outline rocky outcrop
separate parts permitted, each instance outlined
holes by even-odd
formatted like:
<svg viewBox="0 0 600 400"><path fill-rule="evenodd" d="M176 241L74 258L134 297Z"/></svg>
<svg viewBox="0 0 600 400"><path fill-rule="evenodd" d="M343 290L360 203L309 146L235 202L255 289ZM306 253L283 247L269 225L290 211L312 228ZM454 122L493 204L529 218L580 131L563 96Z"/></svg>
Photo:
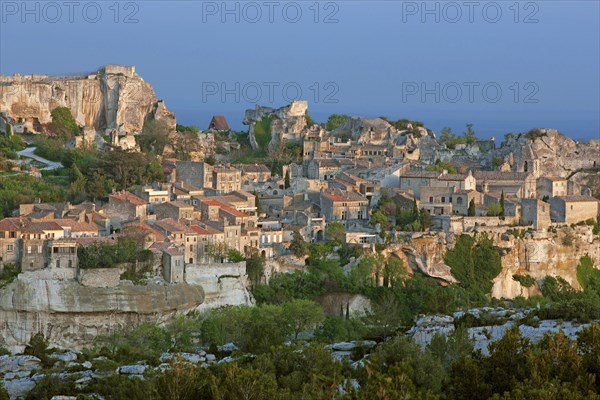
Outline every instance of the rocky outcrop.
<svg viewBox="0 0 600 400"><path fill-rule="evenodd" d="M514 298L518 296L528 297L536 294L540 294L539 287L546 276L559 276L566 280L574 289L580 289L576 274L578 265L582 256L589 255L596 266L600 266L600 236L592 234L592 228L588 226L578 226L574 228L565 227L554 233L539 232L535 234L528 234L525 238L517 239L512 238L503 245L508 251L502 258L502 271L493 281L492 296L498 298ZM538 283L530 288L526 288L513 279L513 275L531 275ZM569 231L574 241L571 245L565 245L563 240Z"/></svg>
<svg viewBox="0 0 600 400"><path fill-rule="evenodd" d="M190 284L201 285L205 294L204 300L196 309L201 310L220 307L230 305L244 305L251 306L255 304L254 300L249 290L249 284L246 272L246 261L236 263L222 263L204 264L186 267L185 281Z"/></svg>
<svg viewBox="0 0 600 400"><path fill-rule="evenodd" d="M51 346L73 349L77 349L90 344L97 335L107 334L121 327L132 327L144 322L162 323L167 321L179 313L185 313L198 307L204 300L203 287L185 284L170 285L150 282L146 285L136 286L127 282L121 282L119 286L107 288L82 286L75 281L63 281L43 279L35 272L21 273L18 278L0 291L0 336L1 344L14 352L22 351L31 336L41 331L49 340Z"/></svg>
<svg viewBox="0 0 600 400"><path fill-rule="evenodd" d="M398 130L382 118L373 118L351 117L346 119L342 125L331 132L332 136L351 138L362 144L371 144L375 145L388 144L395 139L398 134Z"/></svg>
<svg viewBox="0 0 600 400"><path fill-rule="evenodd" d="M259 147L255 137L254 130L256 123L261 121L265 118L270 118L270 130L272 137L269 146L275 146L279 143L286 140L298 140L302 138L307 129L307 117L308 103L304 100L297 100L286 106L277 109L256 105L255 109L247 109L243 121L243 125L249 125L249 136L250 142L253 148Z"/></svg>
<svg viewBox="0 0 600 400"><path fill-rule="evenodd" d="M452 275L449 266L444 263L443 257L448 246L452 246L454 242L453 236L442 232L429 234L417 233L413 233L399 242L389 245L383 252L385 257L393 256L400 259L407 270L410 274L417 272L443 281L447 283L456 283L457 281Z"/></svg>
<svg viewBox="0 0 600 400"><path fill-rule="evenodd" d="M578 332L590 326L590 323L582 324L569 321L541 320L534 326L522 324L521 320L532 310L507 309L482 307L484 308L467 310L467 313L476 318L481 318L491 323L489 325L475 326L467 329L468 335L473 342L474 351L480 350L484 356L489 356L489 345L501 339L508 329L518 326L521 335L535 344L540 342L546 334L554 334L562 330L565 335L572 340L576 339ZM450 335L455 329L455 322L464 316L465 312L459 311L451 315L420 316L415 322L415 324L406 334L424 349L436 334Z"/></svg>
<svg viewBox="0 0 600 400"><path fill-rule="evenodd" d="M524 170L525 162L529 162L527 170L534 172L531 163L533 159L538 160L537 171L540 176L559 176L565 178L578 170L597 167L600 160L600 144L596 141L584 143L573 140L554 129L536 129L527 134L522 134L517 137L508 139L504 146L496 152L510 162L515 170Z"/></svg>
<svg viewBox="0 0 600 400"><path fill-rule="evenodd" d="M57 107L68 107L79 126L94 130L100 134L104 134L114 130L121 132L141 132L145 119L165 120L171 128L175 130L175 115L167 110L163 102L158 100L152 87L137 74L133 66L106 65L96 72L83 76L53 77L45 75L26 75L0 76L0 112L16 126L34 132L39 132L41 124L51 123L51 111Z"/></svg>

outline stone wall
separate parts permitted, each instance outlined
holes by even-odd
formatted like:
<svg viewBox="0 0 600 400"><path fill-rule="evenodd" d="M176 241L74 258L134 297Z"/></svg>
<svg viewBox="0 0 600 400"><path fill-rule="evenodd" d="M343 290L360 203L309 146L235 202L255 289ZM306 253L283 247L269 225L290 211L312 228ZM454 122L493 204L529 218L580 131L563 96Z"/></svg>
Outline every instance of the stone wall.
<svg viewBox="0 0 600 400"><path fill-rule="evenodd" d="M204 301L198 309L215 308L226 305L253 305L254 301L249 290L248 279L246 273L246 263L245 261L238 263L211 263L186 266L185 281L189 284L202 285L206 296Z"/></svg>
<svg viewBox="0 0 600 400"><path fill-rule="evenodd" d="M118 286L120 281L120 276L121 270L118 268L95 268L93 269L80 269L78 275L78 282L82 285L87 287L104 288L110 288Z"/></svg>

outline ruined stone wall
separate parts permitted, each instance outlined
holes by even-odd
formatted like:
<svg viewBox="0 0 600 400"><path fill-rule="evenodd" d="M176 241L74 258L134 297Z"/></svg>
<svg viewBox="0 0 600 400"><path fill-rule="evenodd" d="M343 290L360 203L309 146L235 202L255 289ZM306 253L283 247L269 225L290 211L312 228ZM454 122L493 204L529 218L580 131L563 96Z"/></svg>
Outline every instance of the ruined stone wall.
<svg viewBox="0 0 600 400"><path fill-rule="evenodd" d="M120 276L121 270L118 268L95 268L93 269L80 269L78 275L78 282L82 285L87 287L106 288L110 288L118 286L120 282Z"/></svg>

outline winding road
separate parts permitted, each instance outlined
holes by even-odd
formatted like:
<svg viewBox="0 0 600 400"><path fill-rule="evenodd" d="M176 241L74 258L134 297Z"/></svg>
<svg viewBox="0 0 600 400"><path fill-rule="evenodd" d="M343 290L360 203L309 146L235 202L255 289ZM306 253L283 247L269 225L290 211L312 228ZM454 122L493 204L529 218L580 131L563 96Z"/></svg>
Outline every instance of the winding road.
<svg viewBox="0 0 600 400"><path fill-rule="evenodd" d="M26 149L16 152L21 156L30 158L42 163L46 164L46 167L40 169L42 170L53 170L63 168L63 166L60 162L56 162L45 159L34 154L36 147L27 147Z"/></svg>

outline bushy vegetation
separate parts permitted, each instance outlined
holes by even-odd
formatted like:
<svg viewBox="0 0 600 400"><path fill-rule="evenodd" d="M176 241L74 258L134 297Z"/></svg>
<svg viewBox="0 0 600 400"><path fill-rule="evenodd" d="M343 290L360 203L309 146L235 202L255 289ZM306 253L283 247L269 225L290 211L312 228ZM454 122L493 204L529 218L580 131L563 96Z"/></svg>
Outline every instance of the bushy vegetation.
<svg viewBox="0 0 600 400"><path fill-rule="evenodd" d="M18 276L21 271L20 265L14 264L6 264L2 267L2 271L0 273L0 288L1 288L9 284Z"/></svg>
<svg viewBox="0 0 600 400"><path fill-rule="evenodd" d="M347 115L343 114L333 114L329 116L327 121L325 125L327 130L330 131L334 130L341 126L345 121L348 117Z"/></svg>
<svg viewBox="0 0 600 400"><path fill-rule="evenodd" d="M59 202L65 200L65 188L39 179L34 178L29 175L22 174L17 176L7 176L0 178L0 218L8 217L12 215L13 210L17 209L20 204L33 203L37 198L42 202Z"/></svg>
<svg viewBox="0 0 600 400"><path fill-rule="evenodd" d="M263 150L267 150L268 146L271 141L272 137L271 126L272 118L269 116L264 116L262 120L255 123L254 129L254 133L256 141L259 147Z"/></svg>
<svg viewBox="0 0 600 400"><path fill-rule="evenodd" d="M85 269L102 268L111 268L116 266L121 263L126 263L145 262L150 261L153 253L149 250L144 250L134 239L123 237L119 237L116 244L101 243L95 243L85 246L78 247L77 252L79 263L79 268Z"/></svg>
<svg viewBox="0 0 600 400"><path fill-rule="evenodd" d="M491 280L499 274L502 268L501 263L501 257L499 252L493 245L493 241L484 234L477 240L468 235L462 235L457 238L454 248L447 251L444 257L445 263L450 266L453 276L457 278L463 288L467 289L470 295L476 300L481 300L490 293L492 286Z"/></svg>
<svg viewBox="0 0 600 400"><path fill-rule="evenodd" d="M431 216L427 210L423 209L419 210L416 201L408 204L397 197L392 198L385 192L383 192L380 200L376 207L373 208L372 215L372 222L375 224L379 222L384 230L388 230L392 228L391 219L395 220L397 230L406 231L427 231L431 226Z"/></svg>

